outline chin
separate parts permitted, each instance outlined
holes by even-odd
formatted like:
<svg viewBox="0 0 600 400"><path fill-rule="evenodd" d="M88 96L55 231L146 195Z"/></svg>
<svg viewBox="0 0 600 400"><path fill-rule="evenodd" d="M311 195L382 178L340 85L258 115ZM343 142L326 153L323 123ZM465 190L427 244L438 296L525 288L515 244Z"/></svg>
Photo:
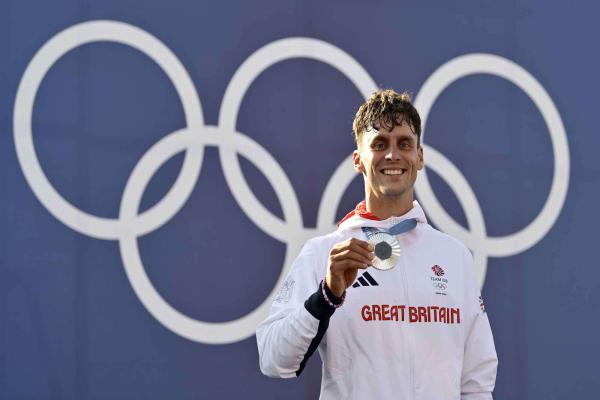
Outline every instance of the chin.
<svg viewBox="0 0 600 400"><path fill-rule="evenodd" d="M397 188L399 189L391 188L385 188L380 192L386 197L400 197L404 195L407 191L405 188Z"/></svg>

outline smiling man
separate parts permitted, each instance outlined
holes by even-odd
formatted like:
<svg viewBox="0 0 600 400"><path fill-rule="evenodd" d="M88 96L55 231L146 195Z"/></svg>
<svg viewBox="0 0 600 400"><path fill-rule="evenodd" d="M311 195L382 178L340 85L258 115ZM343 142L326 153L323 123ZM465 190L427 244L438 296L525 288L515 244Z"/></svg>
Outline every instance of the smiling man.
<svg viewBox="0 0 600 400"><path fill-rule="evenodd" d="M267 376L288 378L300 375L308 358L318 349L323 362L321 399L408 399L441 400L446 399L491 400L496 377L497 359L488 318L474 276L472 255L461 242L430 227L419 204L414 200L413 187L419 170L424 166L420 118L407 93L400 94L390 90L380 90L358 109L353 125L357 147L353 155L354 167L364 178L365 199L341 221L336 232L308 240L295 262L290 273L275 299L269 317L256 329L261 369Z"/></svg>

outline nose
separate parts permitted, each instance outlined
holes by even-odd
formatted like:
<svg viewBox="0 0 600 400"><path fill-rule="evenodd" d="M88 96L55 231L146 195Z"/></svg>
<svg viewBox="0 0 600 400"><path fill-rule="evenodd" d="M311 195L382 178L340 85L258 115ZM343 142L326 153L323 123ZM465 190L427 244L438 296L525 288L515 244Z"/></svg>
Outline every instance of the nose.
<svg viewBox="0 0 600 400"><path fill-rule="evenodd" d="M401 153L399 148L396 146L390 146L389 150L386 155L385 158L388 160L394 161L395 160L399 160L400 158Z"/></svg>

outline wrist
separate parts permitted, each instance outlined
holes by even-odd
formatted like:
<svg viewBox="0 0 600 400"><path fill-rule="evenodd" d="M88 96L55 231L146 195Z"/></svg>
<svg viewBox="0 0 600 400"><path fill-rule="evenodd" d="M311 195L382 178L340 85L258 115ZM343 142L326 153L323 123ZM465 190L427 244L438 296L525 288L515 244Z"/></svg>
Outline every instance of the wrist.
<svg viewBox="0 0 600 400"><path fill-rule="evenodd" d="M320 287L322 291L323 296L328 305L334 308L338 308L342 306L345 300L346 294L345 289L339 296L334 293L330 288L327 283L326 278L321 281Z"/></svg>
<svg viewBox="0 0 600 400"><path fill-rule="evenodd" d="M315 292L305 301L304 306L309 313L315 318L321 321L328 321L338 307L341 306L340 300L334 296L326 285L325 279L319 282L319 284ZM325 290L326 286L328 290ZM343 302L342 298L341 302Z"/></svg>
<svg viewBox="0 0 600 400"><path fill-rule="evenodd" d="M328 288L335 297L340 298L344 295L346 288L345 284L341 284L339 279L336 280L332 275L328 274L327 274L324 280Z"/></svg>

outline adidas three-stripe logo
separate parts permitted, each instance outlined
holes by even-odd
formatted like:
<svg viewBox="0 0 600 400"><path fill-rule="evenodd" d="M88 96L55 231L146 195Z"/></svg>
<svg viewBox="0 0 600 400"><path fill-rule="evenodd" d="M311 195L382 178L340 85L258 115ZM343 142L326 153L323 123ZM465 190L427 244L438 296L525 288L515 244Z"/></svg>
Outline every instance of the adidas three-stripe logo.
<svg viewBox="0 0 600 400"><path fill-rule="evenodd" d="M355 287L354 288L362 286L378 286L378 284L375 280L368 272L364 272L351 287Z"/></svg>

